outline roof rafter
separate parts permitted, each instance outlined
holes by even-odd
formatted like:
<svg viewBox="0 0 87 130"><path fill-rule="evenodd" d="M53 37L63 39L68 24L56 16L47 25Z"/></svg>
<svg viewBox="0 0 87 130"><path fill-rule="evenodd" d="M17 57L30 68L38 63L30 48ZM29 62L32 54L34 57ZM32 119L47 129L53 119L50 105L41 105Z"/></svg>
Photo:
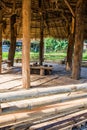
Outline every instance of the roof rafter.
<svg viewBox="0 0 87 130"><path fill-rule="evenodd" d="M66 4L70 11L73 16L74 18L75 16L75 14L72 8L67 0L64 0L65 4Z"/></svg>

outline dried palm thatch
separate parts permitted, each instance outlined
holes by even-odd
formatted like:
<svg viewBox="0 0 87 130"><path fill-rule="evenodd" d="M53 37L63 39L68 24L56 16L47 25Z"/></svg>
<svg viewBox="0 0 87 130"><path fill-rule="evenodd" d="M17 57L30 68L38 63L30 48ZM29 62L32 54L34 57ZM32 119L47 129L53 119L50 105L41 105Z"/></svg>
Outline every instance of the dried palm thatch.
<svg viewBox="0 0 87 130"><path fill-rule="evenodd" d="M75 17L75 12L77 0L31 0L31 38L39 38L40 36L41 18L43 21L44 37L48 36L52 36L58 38L67 38L69 36L71 29L71 25L72 17ZM14 14L16 14L16 18L15 29L17 26L17 37L22 37L22 0L0 0L0 6L3 12L3 22L2 20L3 26L3 37L6 38L10 37L10 17ZM86 16L86 11L85 14Z"/></svg>

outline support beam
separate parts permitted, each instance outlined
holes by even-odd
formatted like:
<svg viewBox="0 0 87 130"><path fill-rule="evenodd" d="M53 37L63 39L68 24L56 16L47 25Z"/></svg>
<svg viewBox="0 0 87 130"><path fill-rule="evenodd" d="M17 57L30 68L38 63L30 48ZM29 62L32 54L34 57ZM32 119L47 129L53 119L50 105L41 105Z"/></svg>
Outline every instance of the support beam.
<svg viewBox="0 0 87 130"><path fill-rule="evenodd" d="M75 14L72 8L67 0L64 0L65 3L69 9L73 17L75 17Z"/></svg>
<svg viewBox="0 0 87 130"><path fill-rule="evenodd" d="M84 32L84 19L83 21L84 13L84 8L85 2L82 1L84 0L78 0L76 8L76 26L75 35L75 39L74 54L73 64L72 73L72 78L75 79L79 79L80 78L81 66L82 55L83 47L83 42L84 38L83 40Z"/></svg>
<svg viewBox="0 0 87 130"><path fill-rule="evenodd" d="M42 65L44 60L44 47L43 34L44 36L43 31L43 16L41 16L41 21L40 25L41 23L40 28L40 55L39 53L40 61L40 65Z"/></svg>
<svg viewBox="0 0 87 130"><path fill-rule="evenodd" d="M44 60L44 38L43 40L44 36L44 21L42 12L43 8L43 0L42 0L41 5L41 9L40 18L41 16L40 23L40 47L39 60L39 64L42 65Z"/></svg>
<svg viewBox="0 0 87 130"><path fill-rule="evenodd" d="M16 35L17 31L16 33L17 30L15 28L16 19L16 15L15 14L11 16L10 21L10 26L11 38L11 42L8 56L8 60L10 61L10 64L8 64L9 68L11 66L13 66L14 62L15 51L16 47Z"/></svg>
<svg viewBox="0 0 87 130"><path fill-rule="evenodd" d="M74 45L75 37L74 39L75 35L74 36L75 30L74 32L75 28L74 30L75 26L75 21L74 17L72 17L71 30L70 36L69 37L69 41L68 45L67 54L66 66L66 70L69 71L72 69L72 63L73 55Z"/></svg>
<svg viewBox="0 0 87 130"><path fill-rule="evenodd" d="M1 75L2 63L2 10L0 8L0 73ZM1 103L0 105L0 114L1 112Z"/></svg>
<svg viewBox="0 0 87 130"><path fill-rule="evenodd" d="M0 8L0 72L1 74L2 64L2 10Z"/></svg>
<svg viewBox="0 0 87 130"><path fill-rule="evenodd" d="M23 41L22 56L22 70L23 84L23 88L24 88L28 89L30 86L30 28L31 14L31 0L23 0L22 7L23 5L23 11L22 9L23 13Z"/></svg>

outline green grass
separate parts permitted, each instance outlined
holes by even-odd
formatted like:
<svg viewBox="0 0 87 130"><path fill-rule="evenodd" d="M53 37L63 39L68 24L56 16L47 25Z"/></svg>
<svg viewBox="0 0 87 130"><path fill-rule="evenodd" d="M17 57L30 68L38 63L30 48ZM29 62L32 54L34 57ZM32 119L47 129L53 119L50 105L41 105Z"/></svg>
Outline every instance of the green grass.
<svg viewBox="0 0 87 130"><path fill-rule="evenodd" d="M84 52L83 53L83 60L87 60L87 51L86 51Z"/></svg>
<svg viewBox="0 0 87 130"><path fill-rule="evenodd" d="M64 52L55 52L57 53L53 52L55 53L52 52L50 53L46 53L44 57L45 57L45 60L58 61L64 59L66 57L66 53Z"/></svg>
<svg viewBox="0 0 87 130"><path fill-rule="evenodd" d="M8 52L3 52L2 54L2 58L5 59L9 58L8 57ZM22 53L20 52L16 52L15 57L16 58L21 58L22 57Z"/></svg>
<svg viewBox="0 0 87 130"><path fill-rule="evenodd" d="M58 61L64 59L66 56L66 52L63 52L59 51L57 52L53 52L45 53L44 57L45 59L45 61L50 61L48 60L53 61ZM31 52L30 55L31 61L37 61L39 58L39 53L37 53ZM22 53L20 52L16 52L15 57L16 58L21 58L22 57ZM8 52L4 52L2 53L3 55L2 54L3 59L7 59L8 57ZM83 58L81 59L86 60L87 60L87 51L83 53Z"/></svg>

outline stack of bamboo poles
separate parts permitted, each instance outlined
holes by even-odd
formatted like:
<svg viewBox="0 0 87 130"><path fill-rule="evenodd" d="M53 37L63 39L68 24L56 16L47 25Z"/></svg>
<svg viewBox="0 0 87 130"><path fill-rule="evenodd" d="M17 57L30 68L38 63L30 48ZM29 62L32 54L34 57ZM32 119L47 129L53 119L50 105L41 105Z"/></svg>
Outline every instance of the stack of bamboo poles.
<svg viewBox="0 0 87 130"><path fill-rule="evenodd" d="M87 118L87 92L86 94L87 89L87 85L85 82L84 84L76 85L59 86L46 88L36 88L27 90L23 90L10 92L0 93L0 103L1 107L0 118L0 128L4 128L7 127L11 129L14 129L22 127L21 130L23 129L24 130L26 128L24 127L29 127L30 130L35 130L41 128L43 128L40 130L42 130L45 128L51 130L55 130L57 126L57 128L63 130L61 129L70 128L74 126L72 125L80 124L86 122ZM74 119L77 121L76 122L72 120ZM75 118L76 116L76 120Z"/></svg>

